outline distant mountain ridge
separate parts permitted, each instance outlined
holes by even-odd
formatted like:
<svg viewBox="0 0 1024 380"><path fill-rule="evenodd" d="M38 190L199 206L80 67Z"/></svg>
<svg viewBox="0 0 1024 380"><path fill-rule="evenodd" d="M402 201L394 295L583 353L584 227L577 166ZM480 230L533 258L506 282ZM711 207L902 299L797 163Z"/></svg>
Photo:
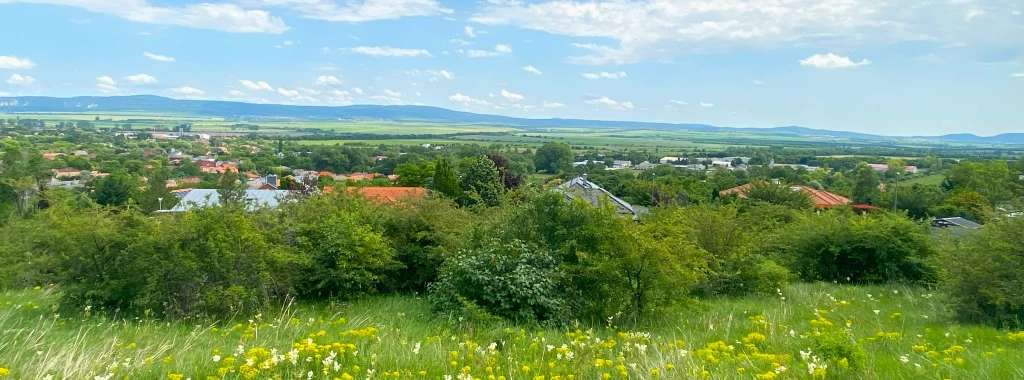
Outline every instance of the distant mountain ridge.
<svg viewBox="0 0 1024 380"><path fill-rule="evenodd" d="M181 100L149 95L103 97L85 96L65 98L30 96L18 97L0 97L0 112L119 112L130 111L188 113L197 115L238 118L276 117L319 120L336 119L406 121L493 124L527 128L584 127L672 130L685 130L705 132L740 132L778 135L783 134L815 137L878 140L893 140L901 137L883 136L853 132L825 130L794 126L762 128L721 127L703 124L670 123L573 119L533 119L465 112L430 106L394 105L305 106L274 104L260 104L226 101L196 100ZM1024 144L1024 133L1006 133L1000 135L985 137L968 134L953 134L941 136L919 136L907 138L952 142L1000 144Z"/></svg>

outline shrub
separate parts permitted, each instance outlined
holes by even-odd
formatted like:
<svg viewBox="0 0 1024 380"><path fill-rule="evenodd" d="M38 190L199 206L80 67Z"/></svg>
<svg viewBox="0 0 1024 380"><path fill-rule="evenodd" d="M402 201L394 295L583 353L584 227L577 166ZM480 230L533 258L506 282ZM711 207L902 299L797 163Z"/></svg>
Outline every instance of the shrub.
<svg viewBox="0 0 1024 380"><path fill-rule="evenodd" d="M90 204L77 210L59 204L46 211L54 214L48 227L51 232L37 250L59 256L63 307L78 309L88 306L96 310L106 310L140 314L149 311L156 315L173 317L206 315L219 317L266 308L294 291L292 286L297 259L287 247L270 241L257 223L261 216L246 212L241 206L202 209L178 215L151 219L134 210L116 210Z"/></svg>
<svg viewBox="0 0 1024 380"><path fill-rule="evenodd" d="M940 246L941 253L939 262L942 270L942 286L949 294L953 309L960 320L967 322L978 322L1008 327L1024 327L1024 219L1010 218L988 224L980 231L957 238L947 237Z"/></svg>
<svg viewBox="0 0 1024 380"><path fill-rule="evenodd" d="M735 207L727 206L714 207L704 206L697 206L657 212L650 217L644 220L645 225L657 226L664 236L679 236L695 245L699 250L699 257L705 264L706 272L705 279L694 288L696 294L705 296L722 295L738 295L750 293L772 293L786 284L789 275L785 268L778 265L759 252L759 244L755 244L754 238L762 232L743 222L743 217ZM782 206L772 206L766 205L762 207L775 207L786 209Z"/></svg>
<svg viewBox="0 0 1024 380"><path fill-rule="evenodd" d="M436 281L439 269L444 262L445 257L455 253L468 237L469 230L467 226L472 225L471 215L456 206L451 200L440 198L427 198L377 209L382 215L383 233L394 253L394 257L401 265L388 273L384 280L384 286L387 290L423 292L429 283Z"/></svg>
<svg viewBox="0 0 1024 380"><path fill-rule="evenodd" d="M450 312L465 309L467 304L475 306L487 313L502 317L525 322L548 321L558 321L570 316L568 305L569 294L563 286L565 274L559 267L559 261L547 251L518 240L503 243L497 240L485 241L480 247L463 250L446 260L437 283L432 285L430 298L438 310Z"/></svg>
<svg viewBox="0 0 1024 380"><path fill-rule="evenodd" d="M803 191L796 191L787 185L778 185L765 182L756 181L750 183L750 188L744 193L749 200L755 202L761 202L780 205L796 209L811 209L814 204L809 195Z"/></svg>
<svg viewBox="0 0 1024 380"><path fill-rule="evenodd" d="M927 228L901 215L884 213L861 216L849 210L835 210L811 216L780 231L781 259L805 281L833 281L863 283L877 283L893 281L920 282L934 282L936 273L926 260L935 253Z"/></svg>
<svg viewBox="0 0 1024 380"><path fill-rule="evenodd" d="M377 289L384 276L400 264L393 259L393 252L378 229L370 222L370 211L362 200L345 196L323 195L309 198L294 206L294 223L295 244L304 261L303 274L297 284L302 295L314 297L334 297L350 299L372 293Z"/></svg>

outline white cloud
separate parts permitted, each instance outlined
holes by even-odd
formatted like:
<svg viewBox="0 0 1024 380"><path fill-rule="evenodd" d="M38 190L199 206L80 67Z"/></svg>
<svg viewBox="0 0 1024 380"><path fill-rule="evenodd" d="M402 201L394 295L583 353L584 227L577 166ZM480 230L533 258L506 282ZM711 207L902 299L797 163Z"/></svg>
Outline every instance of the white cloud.
<svg viewBox="0 0 1024 380"><path fill-rule="evenodd" d="M543 72L540 70L531 65L527 65L522 68L524 71L532 73L538 75L543 75Z"/></svg>
<svg viewBox="0 0 1024 380"><path fill-rule="evenodd" d="M763 85L764 83L763 81L755 79L752 83L755 85Z"/></svg>
<svg viewBox="0 0 1024 380"><path fill-rule="evenodd" d="M443 78L447 80L454 80L454 74L446 70L427 70L426 72L432 75L433 77L431 81L435 81L439 78Z"/></svg>
<svg viewBox="0 0 1024 380"><path fill-rule="evenodd" d="M323 54L329 54L331 50L329 47L323 46L325 47L321 47L320 52Z"/></svg>
<svg viewBox="0 0 1024 380"><path fill-rule="evenodd" d="M388 57L414 57L423 56L432 57L429 51L422 49L393 48L389 46L361 46L354 48L348 49L349 52L377 57L385 56Z"/></svg>
<svg viewBox="0 0 1024 380"><path fill-rule="evenodd" d="M322 75L317 77L315 83L318 85L341 85L341 80L334 76L328 75Z"/></svg>
<svg viewBox="0 0 1024 380"><path fill-rule="evenodd" d="M689 103L685 101L681 100L669 100L670 103L673 103L679 105L689 105Z"/></svg>
<svg viewBox="0 0 1024 380"><path fill-rule="evenodd" d="M472 44L472 42L461 39L454 38L456 39L452 39L448 42L455 44L458 44L462 46L467 46Z"/></svg>
<svg viewBox="0 0 1024 380"><path fill-rule="evenodd" d="M324 100L329 103L335 103L344 105L348 105L354 103L354 99L348 91L338 90L331 90L325 95Z"/></svg>
<svg viewBox="0 0 1024 380"><path fill-rule="evenodd" d="M703 107L710 108L715 106L714 104L710 103L703 102L699 102L700 106Z"/></svg>
<svg viewBox="0 0 1024 380"><path fill-rule="evenodd" d="M35 78L28 76L23 76L16 73L10 76L7 80L6 83L14 85L29 85L35 82Z"/></svg>
<svg viewBox="0 0 1024 380"><path fill-rule="evenodd" d="M831 53L826 54L817 54L800 61L801 66L826 69L847 68L856 67L870 64L870 60L864 59L860 62L853 62L849 57L841 56Z"/></svg>
<svg viewBox="0 0 1024 380"><path fill-rule="evenodd" d="M1022 78L1024 78L1024 73L1015 73L1011 74L1011 77Z"/></svg>
<svg viewBox="0 0 1024 380"><path fill-rule="evenodd" d="M465 52L468 58L478 58L500 56L509 54L512 52L512 48L508 45L502 44L498 44L493 51L482 50L476 49L471 49Z"/></svg>
<svg viewBox="0 0 1024 380"><path fill-rule="evenodd" d="M584 102L588 104L598 105L602 105L617 109L623 110L628 109L633 109L634 107L631 102L619 102L611 99L607 97L602 97L586 101Z"/></svg>
<svg viewBox="0 0 1024 380"><path fill-rule="evenodd" d="M465 35L471 38L475 38L476 36L476 34L474 32L474 28L471 26L465 26L464 29Z"/></svg>
<svg viewBox="0 0 1024 380"><path fill-rule="evenodd" d="M368 97L369 99L376 100L393 103L401 103L402 101L401 97L403 93L387 89L383 89L380 94Z"/></svg>
<svg viewBox="0 0 1024 380"><path fill-rule="evenodd" d="M964 19L965 22L969 22L976 17L980 15L984 14L984 11L977 9L972 8L968 10L965 14Z"/></svg>
<svg viewBox="0 0 1024 380"><path fill-rule="evenodd" d="M161 25L170 25L238 33L262 33L281 34L289 29L282 20L263 10L245 9L238 5L225 3L216 4L210 3L200 3L188 4L178 7L167 7L150 5L147 0L2 0L1 2L12 2L63 5L81 8L91 12L109 14L136 22Z"/></svg>
<svg viewBox="0 0 1024 380"><path fill-rule="evenodd" d="M243 97L247 95L243 92L236 90L230 90L229 92L228 90L228 95L232 97Z"/></svg>
<svg viewBox="0 0 1024 380"><path fill-rule="evenodd" d="M992 17L984 23L964 23L965 14L977 19L980 10L986 14L1007 13L1017 6L1008 1L975 1L963 0L895 2L883 0L730 0L704 1L674 0L592 0L588 1L538 0L534 1L495 1L477 8L468 21L486 25L507 25L559 35L592 39L608 39L614 41L610 45L578 44L573 46L589 52L567 59L572 63L608 65L651 60L668 60L681 54L748 50L770 50L796 47L847 48L865 45L886 46L900 42L931 41L940 42L961 41L1004 46L1006 41L1019 39L1020 32L1019 18Z"/></svg>
<svg viewBox="0 0 1024 380"><path fill-rule="evenodd" d="M172 92L180 95L189 96L196 96L203 95L206 93L199 89L187 86L181 86L183 87L172 88L168 90Z"/></svg>
<svg viewBox="0 0 1024 380"><path fill-rule="evenodd" d="M274 91L274 88L266 82L262 81L256 82L249 80L241 80L240 83L245 87L252 90Z"/></svg>
<svg viewBox="0 0 1024 380"><path fill-rule="evenodd" d="M361 95L365 92L360 88L358 87L354 87L350 89L355 93Z"/></svg>
<svg viewBox="0 0 1024 380"><path fill-rule="evenodd" d="M453 13L453 10L441 7L438 1L434 0L348 0L344 1L324 0L248 0L255 5L286 7L299 12L302 17L313 19L336 22L348 22L353 23L400 18L404 17L433 16Z"/></svg>
<svg viewBox="0 0 1024 380"><path fill-rule="evenodd" d="M158 80L154 77L144 73L137 74L124 77L124 79L133 84L153 84L158 83Z"/></svg>
<svg viewBox="0 0 1024 380"><path fill-rule="evenodd" d="M542 107L543 108L551 109L556 108L565 108L566 106L567 105L561 103L544 101Z"/></svg>
<svg viewBox="0 0 1024 380"><path fill-rule="evenodd" d="M455 94L451 95L448 99L454 102L462 103L465 106L473 105L480 106L486 106L490 104L487 100L476 99L459 93Z"/></svg>
<svg viewBox="0 0 1024 380"><path fill-rule="evenodd" d="M946 44L942 46L943 49L960 48L968 46L965 42L954 41Z"/></svg>
<svg viewBox="0 0 1024 380"><path fill-rule="evenodd" d="M20 58L16 56L0 56L0 69L5 69L22 70L31 69L35 67L36 65L32 60Z"/></svg>
<svg viewBox="0 0 1024 380"><path fill-rule="evenodd" d="M144 51L143 56L152 60L164 62L174 62L175 58L167 56L155 54L149 52L145 52Z"/></svg>
<svg viewBox="0 0 1024 380"><path fill-rule="evenodd" d="M524 96L516 93L509 92L503 89L500 93L502 97L506 98L508 100L513 102L517 102L523 100L524 100Z"/></svg>
<svg viewBox="0 0 1024 380"><path fill-rule="evenodd" d="M603 71L599 73L581 73L581 76L587 79L593 80L600 79L618 79L627 77L626 72L611 73Z"/></svg>
<svg viewBox="0 0 1024 380"><path fill-rule="evenodd" d="M299 92L296 90L288 90L284 88L279 87L276 91L281 95L287 97L296 97L300 96Z"/></svg>
<svg viewBox="0 0 1024 380"><path fill-rule="evenodd" d="M101 76L96 78L97 83L96 86L98 90L104 93L119 93L120 89L116 87L116 83L111 77L107 76Z"/></svg>

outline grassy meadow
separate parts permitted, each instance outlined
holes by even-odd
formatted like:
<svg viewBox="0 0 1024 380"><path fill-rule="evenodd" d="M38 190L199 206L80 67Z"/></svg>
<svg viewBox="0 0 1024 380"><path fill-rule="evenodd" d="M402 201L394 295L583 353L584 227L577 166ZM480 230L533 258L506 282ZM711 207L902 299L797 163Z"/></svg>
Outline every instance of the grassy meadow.
<svg viewBox="0 0 1024 380"><path fill-rule="evenodd" d="M13 379L310 379L529 379L540 380L656 378L695 379L800 379L823 378L856 379L1001 379L1024 378L1024 333L954 324L939 295L923 288L896 286L841 286L829 284L799 284L780 289L778 295L697 302L658 319L647 326L626 329L612 317L606 325L559 328L480 322L433 314L427 301L409 296L372 298L352 303L296 305L224 322L197 320L170 322L113 316L89 310L57 312L58 289L48 288L0 293L0 375ZM851 346L863 348L865 355L842 360L827 358L834 348L815 349L816 336L839 335Z"/></svg>

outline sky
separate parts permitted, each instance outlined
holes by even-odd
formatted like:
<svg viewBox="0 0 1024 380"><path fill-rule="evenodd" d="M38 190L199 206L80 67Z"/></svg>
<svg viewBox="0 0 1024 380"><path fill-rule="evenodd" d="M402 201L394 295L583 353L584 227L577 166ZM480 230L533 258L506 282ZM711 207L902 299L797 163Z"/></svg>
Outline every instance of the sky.
<svg viewBox="0 0 1024 380"><path fill-rule="evenodd" d="M1018 0L523 0L0 0L0 96L58 96L151 94L177 98L310 105L393 104L427 105L472 112L534 118L575 118L709 124L730 127L798 126L889 135L993 134L1024 131L1024 3Z"/></svg>

